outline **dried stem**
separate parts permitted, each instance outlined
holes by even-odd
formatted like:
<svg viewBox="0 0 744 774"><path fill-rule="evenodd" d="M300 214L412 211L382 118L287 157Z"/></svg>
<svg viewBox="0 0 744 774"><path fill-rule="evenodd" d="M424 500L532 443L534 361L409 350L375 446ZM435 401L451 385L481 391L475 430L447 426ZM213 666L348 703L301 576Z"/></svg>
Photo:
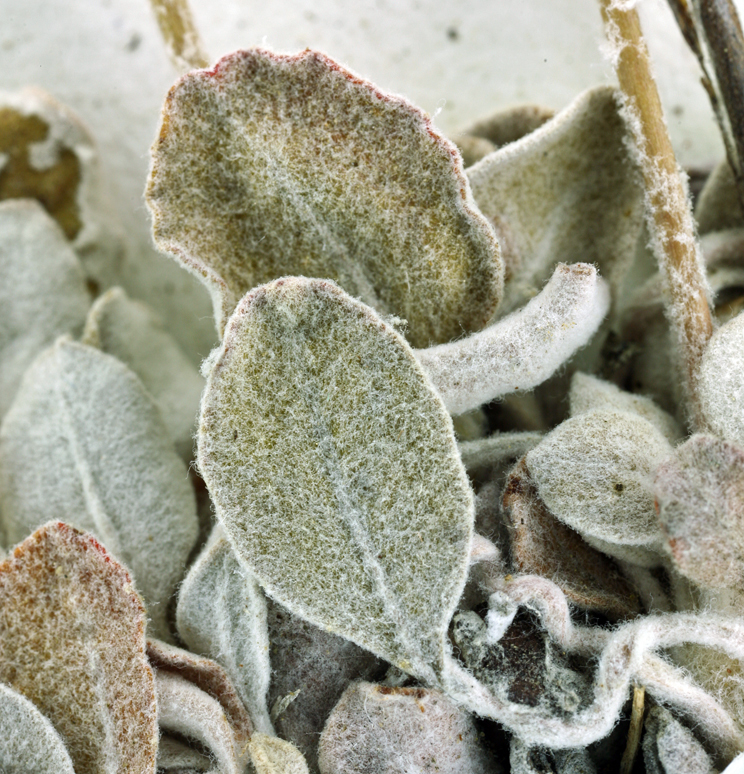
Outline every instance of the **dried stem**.
<svg viewBox="0 0 744 774"><path fill-rule="evenodd" d="M636 10L619 0L600 0L608 39L612 48L614 64L624 102L624 111L635 141L638 159L645 184L647 199L647 218L661 272L665 282L667 313L678 342L690 420L694 428L702 430L705 426L697 394L697 376L698 364L713 330L704 272L685 186L680 175L664 119L660 99L652 74L648 52L642 37L639 19Z"/></svg>
<svg viewBox="0 0 744 774"><path fill-rule="evenodd" d="M702 82L707 92L719 126L726 150L727 158L733 174L741 210L744 216L744 169L741 164L744 157L744 38L736 9L731 0L690 0L668 0L687 43L698 59L703 75Z"/></svg>
<svg viewBox="0 0 744 774"><path fill-rule="evenodd" d="M153 10L172 62L177 69L184 72L196 68L202 68L208 66L208 60L200 37L195 25L188 0L151 0Z"/></svg>
<svg viewBox="0 0 744 774"><path fill-rule="evenodd" d="M621 760L620 769L620 774L631 774L640 742L642 731L645 706L645 688L636 684L634 688L630 722L626 746Z"/></svg>

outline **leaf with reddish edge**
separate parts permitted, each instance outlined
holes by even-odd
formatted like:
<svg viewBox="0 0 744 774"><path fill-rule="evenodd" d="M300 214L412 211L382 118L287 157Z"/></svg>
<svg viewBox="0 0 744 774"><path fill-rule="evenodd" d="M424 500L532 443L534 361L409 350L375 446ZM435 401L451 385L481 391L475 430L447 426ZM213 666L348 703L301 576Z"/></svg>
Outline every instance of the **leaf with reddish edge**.
<svg viewBox="0 0 744 774"><path fill-rule="evenodd" d="M78 774L154 774L158 739L157 714L153 674L145 654L145 609L128 573L95 538L61 522L48 522L15 548L11 556L0 564L0 679L31 700L50 721L63 739Z"/></svg>
<svg viewBox="0 0 744 774"><path fill-rule="evenodd" d="M288 274L329 278L382 313L406 318L410 341L417 346L441 343L485 326L501 296L503 268L493 229L474 204L457 149L435 129L427 115L400 97L385 93L324 55L310 50L289 57L255 49L228 54L210 70L191 71L173 86L164 105L160 130L152 150L152 167L146 192L156 243L199 277L212 292L218 330L222 330L239 299L253 287Z"/></svg>
<svg viewBox="0 0 744 774"><path fill-rule="evenodd" d="M150 664L162 673L174 674L186 680L219 702L232 729L237 745L247 743L253 732L253 725L250 718L225 670L214 661L158 640L147 640L147 654Z"/></svg>

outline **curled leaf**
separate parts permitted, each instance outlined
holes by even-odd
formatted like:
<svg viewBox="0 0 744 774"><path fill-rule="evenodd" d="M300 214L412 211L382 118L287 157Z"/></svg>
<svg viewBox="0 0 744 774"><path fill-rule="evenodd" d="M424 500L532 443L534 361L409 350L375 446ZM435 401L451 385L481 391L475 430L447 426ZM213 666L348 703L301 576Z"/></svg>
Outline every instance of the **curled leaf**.
<svg viewBox="0 0 744 774"><path fill-rule="evenodd" d="M256 49L226 55L213 69L190 72L173 86L165 104L147 189L156 243L204 281L212 294L220 332L241 297L256 285L290 274L330 278L380 311L407 319L409 339L418 347L445 341L486 325L500 297L503 270L492 229L474 205L456 148L435 130L426 115L399 97L386 94L316 51L286 57Z"/></svg>
<svg viewBox="0 0 744 774"><path fill-rule="evenodd" d="M0 565L0 680L32 701L51 722L64 741L77 774L117 774L124 770L137 774L154 774L158 734L153 675L145 657L144 608L127 571L92 537L60 522L49 522L15 548L11 556Z"/></svg>
<svg viewBox="0 0 744 774"><path fill-rule="evenodd" d="M52 344L58 336L67 333L78 335L81 331L90 302L82 269L77 257L67 242L60 229L36 202L25 200L0 202L0 304L3 313L0 319L0 419L5 414L12 402L25 371L41 351Z"/></svg>
<svg viewBox="0 0 744 774"><path fill-rule="evenodd" d="M174 339L165 329L162 322L150 308L138 301L130 300L121 288L115 287L100 296L89 311L82 342L96 347L122 361L136 374L153 397L179 453L183 459L190 460L192 456L194 427L204 381Z"/></svg>
<svg viewBox="0 0 744 774"><path fill-rule="evenodd" d="M218 663L160 641L150 639L147 643L147 654L150 664L160 672L174 674L190 682L219 702L233 730L237 744L245 743L249 740L253 731L251 720L226 672Z"/></svg>
<svg viewBox="0 0 744 774"><path fill-rule="evenodd" d="M589 544L615 557L646 565L658 564L661 538L653 503L652 483L656 466L671 453L671 446L655 425L630 413L602 410L594 410L566 420L525 456L526 463L540 496L553 515L580 533Z"/></svg>
<svg viewBox="0 0 744 774"><path fill-rule="evenodd" d="M199 742L205 746L216 758L220 774L242 774L247 761L246 744L240 745L236 739L234 732L219 702L198 688L192 683L169 672L162 672L156 669L155 674L158 705L158 723L162 729Z"/></svg>
<svg viewBox="0 0 744 774"><path fill-rule="evenodd" d="M198 531L194 498L183 462L177 456L157 408L137 377L122 362L93 348L63 339L40 355L26 374L17 398L0 427L0 510L9 543L18 541L46 519L50 511L72 523L97 535L134 573L137 587L143 593L156 637L169 639L165 608L181 576Z"/></svg>
<svg viewBox="0 0 744 774"><path fill-rule="evenodd" d="M191 568L180 588L176 616L176 622L179 634L188 647L219 662L230 677L257 730L274 734L266 704L266 696L271 678L266 602L258 584L240 565L227 540L218 531Z"/></svg>
<svg viewBox="0 0 744 774"><path fill-rule="evenodd" d="M0 92L0 187L0 199L36 199L56 221L80 257L93 291L106 286L118 272L122 254L121 238L110 214L102 204L106 199L103 191L97 150L90 135L77 116L41 89L29 88L16 93Z"/></svg>
<svg viewBox="0 0 744 774"><path fill-rule="evenodd" d="M744 589L744 451L733 444L708 436L696 435L680 446L657 469L654 484L657 511L674 561L681 573L705 587Z"/></svg>
<svg viewBox="0 0 744 774"><path fill-rule="evenodd" d="M416 356L436 387L450 412L460 414L510 392L532 389L547 379L579 348L585 345L596 331L609 309L609 294L595 267L586 264L562 265L557 267L545 288L522 309L480 332L454 342L416 351Z"/></svg>
<svg viewBox="0 0 744 774"><path fill-rule="evenodd" d="M441 692L419 688L396 688L361 682L350 685L328 720L319 743L319 760L322 774L372 774L379 771L388 774L405 774L416 771L439 771L451 774L496 774L502 770L480 740L480 736L471 716L451 702Z"/></svg>
<svg viewBox="0 0 744 774"><path fill-rule="evenodd" d="M506 266L505 295L498 314L508 313L521 306L536 294L550 276L557 263L580 260L597 266L612 288L617 291L628 268L642 224L642 190L628 147L628 129L618 110L617 93L609 87L601 87L582 93L568 107L532 133L490 155L467 171L477 205L493 222L501 242Z"/></svg>
<svg viewBox="0 0 744 774"><path fill-rule="evenodd" d="M367 306L350 298L331 282L290 277L256 289L242 300L229 323L221 349L215 354L202 405L197 461L215 503L217 514L233 547L271 597L313 624L351 640L409 672L433 682L444 658L446 629L465 582L473 522L473 497L459 458L449 416L404 340Z"/></svg>
<svg viewBox="0 0 744 774"><path fill-rule="evenodd" d="M62 740L47 718L42 715L33 703L6 685L0 684L0 726L2 730L0 737L0 769L8 774L23 774L28 771L37 774L74 774L72 762Z"/></svg>

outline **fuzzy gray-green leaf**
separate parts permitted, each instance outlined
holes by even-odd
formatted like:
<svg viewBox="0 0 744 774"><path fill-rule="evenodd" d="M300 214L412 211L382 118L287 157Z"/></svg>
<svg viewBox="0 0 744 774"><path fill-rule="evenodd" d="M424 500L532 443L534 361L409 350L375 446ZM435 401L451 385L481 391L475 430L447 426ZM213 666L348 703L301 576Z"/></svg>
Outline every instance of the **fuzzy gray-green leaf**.
<svg viewBox="0 0 744 774"><path fill-rule="evenodd" d="M450 418L404 340L368 307L350 298L332 282L289 277L256 289L242 300L229 322L221 350L216 355L203 401L197 460L230 542L267 592L289 610L372 651L423 679L435 680L443 658L446 629L465 582L473 516L473 498L456 447Z"/></svg>

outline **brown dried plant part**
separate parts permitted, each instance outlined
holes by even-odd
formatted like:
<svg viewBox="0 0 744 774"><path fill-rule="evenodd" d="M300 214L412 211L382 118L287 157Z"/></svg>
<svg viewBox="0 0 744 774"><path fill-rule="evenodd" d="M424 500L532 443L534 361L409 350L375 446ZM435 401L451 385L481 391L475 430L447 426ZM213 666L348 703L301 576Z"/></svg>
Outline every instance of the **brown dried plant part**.
<svg viewBox="0 0 744 774"><path fill-rule="evenodd" d="M48 717L66 744L77 774L154 774L158 738L157 715L153 675L145 654L145 611L128 572L91 536L60 522L49 522L20 544L0 566L0 679L28 698Z"/></svg>
<svg viewBox="0 0 744 774"><path fill-rule="evenodd" d="M394 687L358 682L349 686L331 715L321 736L319 746L320 767L323 774L405 774L409 772L446 772L450 774L497 774L502 770L485 746L470 714L459 708L440 692L422 688Z"/></svg>
<svg viewBox="0 0 744 774"><path fill-rule="evenodd" d="M28 88L15 93L0 92L0 199L36 199L57 222L81 259L92 289L96 292L99 288L110 284L118 270L122 255L121 239L111 214L106 211L97 149L87 130L76 115L39 88Z"/></svg>
<svg viewBox="0 0 744 774"><path fill-rule="evenodd" d="M673 455L658 467L654 484L655 503L673 560L680 571L698 584L710 588L733 588L744 591L744 450L734 444L708 436L696 435L675 450Z"/></svg>
<svg viewBox="0 0 744 774"><path fill-rule="evenodd" d="M642 191L635 166L627 148L628 131L618 111L616 90L602 86L583 93L553 119L522 139L502 148L467 171L476 202L486 216L491 219L501 242L506 268L504 299L499 308L500 317L519 308L539 292L559 262L572 263L578 260L595 265L616 293L630 264L642 223Z"/></svg>
<svg viewBox="0 0 744 774"><path fill-rule="evenodd" d="M612 619L626 618L640 612L639 600L610 558L588 545L577 532L558 521L549 511L540 497L523 458L509 476L503 498L504 512L509 528L511 556L514 571L524 574L535 574L547 578L557 584L571 602L583 609L601 612Z"/></svg>
<svg viewBox="0 0 744 774"><path fill-rule="evenodd" d="M160 672L174 674L190 682L219 702L233 731L237 744L246 744L253 733L253 725L246 709L242 703L234 686L224 669L216 662L161 641L149 639L147 643L147 656L151 665Z"/></svg>
<svg viewBox="0 0 744 774"><path fill-rule="evenodd" d="M633 139L636 160L641 170L646 192L646 218L654 250L665 285L667 313L675 336L679 365L686 391L688 416L693 426L699 428L705 427L698 396L697 373L700 361L713 329L702 257L698 244L686 190L671 145L637 12L633 6L618 0L600 0L611 55L618 79L623 102L623 112Z"/></svg>
<svg viewBox="0 0 744 774"><path fill-rule="evenodd" d="M323 55L309 50L291 57L260 50L247 50L226 56L213 69L189 73L173 86L164 105L159 135L152 148L152 166L146 192L156 243L204 281L212 293L218 330L222 330L239 299L254 286L288 274L329 278L382 313L396 315L408 321L407 335L415 347L444 342L486 325L500 297L503 270L494 232L474 204L457 149L435 130L428 116L401 98L384 93Z"/></svg>
<svg viewBox="0 0 744 774"><path fill-rule="evenodd" d="M287 277L256 289L243 299L228 324L222 346L215 354L203 400L198 445L198 463L226 534L237 555L273 599L309 622L353 641L412 674L436 684L446 653L446 629L466 581L473 518L473 496L459 457L449 415L403 338L370 309L327 281Z"/></svg>
<svg viewBox="0 0 744 774"><path fill-rule="evenodd" d="M151 0L152 7L167 49L174 67L180 71L206 67L208 63L203 44L194 22L192 13L187 0Z"/></svg>

